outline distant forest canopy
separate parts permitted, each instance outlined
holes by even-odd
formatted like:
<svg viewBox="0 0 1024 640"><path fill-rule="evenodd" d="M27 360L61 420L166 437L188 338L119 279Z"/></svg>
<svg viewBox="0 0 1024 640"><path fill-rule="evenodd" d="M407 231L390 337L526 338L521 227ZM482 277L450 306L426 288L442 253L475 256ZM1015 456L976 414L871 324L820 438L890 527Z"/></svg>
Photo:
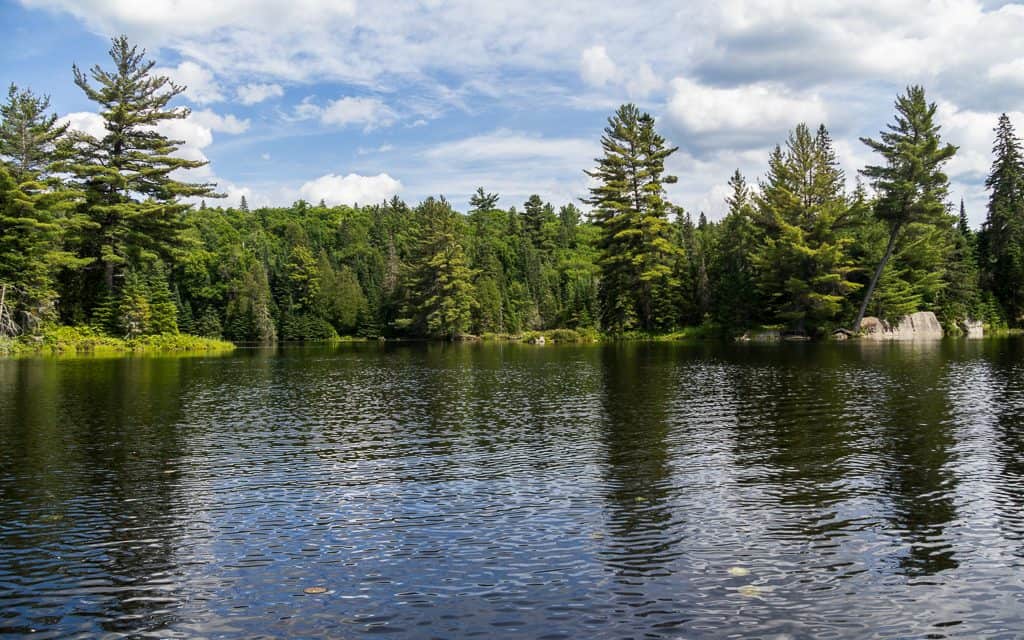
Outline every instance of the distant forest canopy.
<svg viewBox="0 0 1024 640"><path fill-rule="evenodd" d="M215 185L187 182L188 171L204 164L175 155L181 143L159 134L156 124L188 116L188 110L170 104L185 89L156 74L145 54L122 37L113 40L109 67L73 68L73 78L105 121L106 134L100 139L61 124L45 96L11 86L0 116L0 333L31 334L57 324L88 326L119 337L182 332L241 341L322 340L340 335L438 337L558 328L599 329L611 334L667 332L700 324L730 332L767 324L810 335L824 335L836 327L857 328L864 314L892 319L919 310L934 310L949 329L967 317L994 326L1021 326L1024 303L1024 162L1013 126L1004 114L996 124L986 223L978 233L969 229L963 206L952 210L943 166L958 150L942 142L935 106L918 86L897 97L894 115L877 139L862 139L877 158L850 193L827 128L798 124L768 156L765 177L752 185L738 171L729 178L728 212L720 222L694 216L667 200L665 162L675 151L657 131L654 117L627 103L612 115L601 139L603 153L587 171L594 186L582 202L553 205L534 195L519 206L502 206L499 196L480 187L464 215L439 196L412 206L398 199L363 207L312 205L251 209L245 201L219 207Z"/></svg>

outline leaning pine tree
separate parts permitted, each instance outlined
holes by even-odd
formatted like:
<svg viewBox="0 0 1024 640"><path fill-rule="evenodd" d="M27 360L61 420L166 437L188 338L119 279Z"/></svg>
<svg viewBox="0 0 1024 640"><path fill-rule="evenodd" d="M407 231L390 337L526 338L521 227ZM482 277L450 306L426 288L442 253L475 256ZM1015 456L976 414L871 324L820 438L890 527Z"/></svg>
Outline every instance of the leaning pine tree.
<svg viewBox="0 0 1024 640"><path fill-rule="evenodd" d="M212 184L183 182L171 176L175 171L203 167L207 161L191 160L175 155L183 141L169 139L160 129L165 122L187 118L189 109L169 107L170 101L186 89L153 72L154 62L145 60L145 51L130 45L125 36L113 39L110 51L114 69L106 70L97 65L86 72L74 66L75 82L98 107L106 132L100 139L79 131L73 134L75 153L67 168L85 195L85 212L96 226L84 242L83 252L102 267L102 281L90 287L95 298L84 301L89 308L98 300L117 291L117 283L127 271L157 260L172 260L181 243L182 215L191 205L182 202L182 198L217 197Z"/></svg>
<svg viewBox="0 0 1024 640"><path fill-rule="evenodd" d="M869 284L853 326L853 331L858 331L875 290L904 230L913 223L937 224L946 213L945 199L948 192L948 178L941 168L957 152L957 146L942 144L939 133L940 126L934 122L936 104L927 102L923 87L911 85L905 94L897 97L895 122L880 134L880 141L865 137L860 140L884 158L886 164L868 166L862 172L874 185L880 196L874 208L875 216L887 224L889 233L888 244Z"/></svg>
<svg viewBox="0 0 1024 640"><path fill-rule="evenodd" d="M598 182L585 202L593 207L592 218L600 232L598 243L601 278L599 292L602 328L615 334L634 328L649 331L669 328L675 320L673 312L659 307L659 301L669 299L673 285L672 266L681 251L673 242L668 216L670 206L665 198L664 185L674 183L677 177L664 174L664 162L678 147L667 147L665 139L656 133L654 118L630 103L620 107L610 119L601 140L604 155L596 160L598 167L585 173Z"/></svg>

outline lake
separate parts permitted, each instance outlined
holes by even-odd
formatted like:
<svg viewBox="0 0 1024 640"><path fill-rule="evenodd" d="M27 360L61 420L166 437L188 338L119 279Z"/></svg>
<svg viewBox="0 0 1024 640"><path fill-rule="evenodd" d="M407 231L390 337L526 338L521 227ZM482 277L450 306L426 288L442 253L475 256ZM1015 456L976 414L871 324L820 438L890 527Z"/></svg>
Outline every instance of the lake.
<svg viewBox="0 0 1024 640"><path fill-rule="evenodd" d="M365 344L240 350L224 357L0 360L0 635L49 637L614 638L1018 638L1024 636L1024 340L999 339L905 344L678 345Z"/></svg>

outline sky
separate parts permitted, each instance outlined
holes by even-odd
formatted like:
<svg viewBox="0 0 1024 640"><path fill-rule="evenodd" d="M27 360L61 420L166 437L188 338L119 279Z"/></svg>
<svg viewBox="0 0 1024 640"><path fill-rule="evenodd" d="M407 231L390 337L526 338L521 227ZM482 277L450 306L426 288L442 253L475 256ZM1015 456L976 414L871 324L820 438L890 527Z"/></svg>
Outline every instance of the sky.
<svg viewBox="0 0 1024 640"><path fill-rule="evenodd" d="M961 148L948 167L953 203L963 198L973 225L983 221L994 125L1001 111L1024 127L1024 5L977 0L650 1L574 0L548 1L371 0L0 0L0 81L51 95L53 108L77 128L93 132L100 125L94 106L72 82L71 67L109 66L109 39L122 33L147 51L162 73L189 88L177 101L193 110L188 119L167 125L168 134L185 141L181 155L210 161L193 179L216 181L232 205L244 194L252 205L286 205L298 199L333 204L376 203L397 194L412 204L429 195L443 195L462 211L478 186L501 195L501 206L518 206L534 192L557 206L585 196L606 119L623 102L633 102L656 117L658 129L678 150L666 164L679 181L668 188L672 202L716 220L724 214L727 179L737 167L754 183L763 175L770 150L799 122L829 127L851 187L860 168L876 160L858 138L876 135L893 119L893 99L910 84L922 84L937 106L943 137Z"/></svg>

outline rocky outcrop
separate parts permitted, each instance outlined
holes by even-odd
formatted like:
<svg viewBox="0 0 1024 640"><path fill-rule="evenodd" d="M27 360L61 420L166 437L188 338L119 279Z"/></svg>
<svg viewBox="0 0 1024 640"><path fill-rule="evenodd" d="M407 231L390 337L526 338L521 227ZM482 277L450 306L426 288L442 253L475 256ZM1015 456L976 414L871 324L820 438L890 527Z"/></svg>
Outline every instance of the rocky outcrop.
<svg viewBox="0 0 1024 640"><path fill-rule="evenodd" d="M918 312L901 318L895 323L890 323L875 317L865 317L861 325L862 337L867 340L886 341L933 340L942 338L944 333L941 325L933 312Z"/></svg>
<svg viewBox="0 0 1024 640"><path fill-rule="evenodd" d="M984 338L984 330L982 321L970 320L964 320L958 323L959 327L963 331L965 338Z"/></svg>

